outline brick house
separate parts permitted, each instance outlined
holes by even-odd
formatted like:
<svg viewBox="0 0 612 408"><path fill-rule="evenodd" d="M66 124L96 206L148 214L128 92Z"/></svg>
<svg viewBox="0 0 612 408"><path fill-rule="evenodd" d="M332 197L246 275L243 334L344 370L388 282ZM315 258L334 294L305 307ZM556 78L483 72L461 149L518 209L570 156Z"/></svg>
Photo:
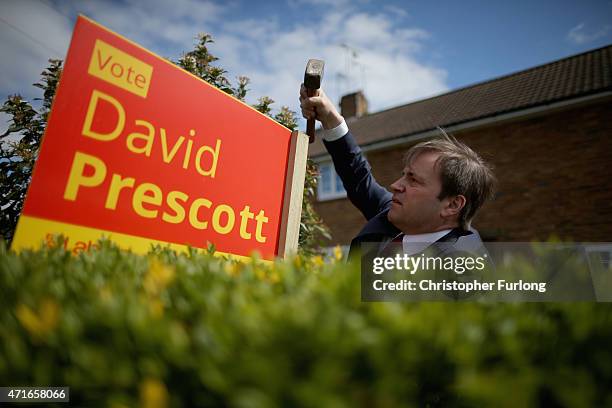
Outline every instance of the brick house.
<svg viewBox="0 0 612 408"><path fill-rule="evenodd" d="M360 92L342 97L340 110L367 157L380 184L388 186L400 175L403 154L412 144L437 135L436 125L470 146L492 164L499 183L495 199L484 206L473 223L486 241L518 241L545 240L555 235L564 239L587 242L612 242L612 45L604 47L405 105L374 113L367 113L367 101ZM321 176L315 208L332 231L332 245L347 245L365 223L364 217L349 202L322 143L318 139L310 148L309 156L320 165Z"/></svg>

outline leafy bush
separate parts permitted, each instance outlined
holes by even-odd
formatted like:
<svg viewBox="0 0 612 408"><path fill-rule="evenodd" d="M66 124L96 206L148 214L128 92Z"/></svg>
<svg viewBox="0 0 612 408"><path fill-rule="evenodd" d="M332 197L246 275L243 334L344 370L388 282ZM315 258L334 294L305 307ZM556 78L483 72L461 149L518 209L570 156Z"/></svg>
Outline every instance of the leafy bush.
<svg viewBox="0 0 612 408"><path fill-rule="evenodd" d="M0 244L0 383L6 386L70 385L71 405L94 407L234 406L239 407L308 406L354 407L441 406L612 406L612 341L611 304L559 304L364 303L360 301L360 279L357 267L316 257L300 257L267 265L253 256L251 263L240 263L195 251L181 255L158 248L145 257L125 252L106 242L99 249L74 256L58 247L14 254Z"/></svg>

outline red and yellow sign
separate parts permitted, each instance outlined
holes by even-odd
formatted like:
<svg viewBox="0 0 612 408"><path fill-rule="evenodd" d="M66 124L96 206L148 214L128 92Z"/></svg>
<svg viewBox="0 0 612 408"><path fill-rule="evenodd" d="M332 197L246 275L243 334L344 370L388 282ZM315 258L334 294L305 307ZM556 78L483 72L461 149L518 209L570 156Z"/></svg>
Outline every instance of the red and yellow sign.
<svg viewBox="0 0 612 408"><path fill-rule="evenodd" d="M14 249L36 246L58 232L68 237L67 245L73 250L88 248L103 234L121 245L140 252L148 250L151 243L169 244L178 250L187 245L202 248L213 242L219 252L247 256L256 249L268 260L279 253L280 232L291 132L257 111L161 58L84 17L79 17L75 29L37 163L13 243Z"/></svg>

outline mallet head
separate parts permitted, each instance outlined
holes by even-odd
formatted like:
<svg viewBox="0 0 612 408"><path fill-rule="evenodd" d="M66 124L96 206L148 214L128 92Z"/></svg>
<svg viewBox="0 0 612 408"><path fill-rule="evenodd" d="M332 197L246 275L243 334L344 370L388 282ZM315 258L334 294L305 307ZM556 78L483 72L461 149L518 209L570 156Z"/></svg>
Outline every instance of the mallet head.
<svg viewBox="0 0 612 408"><path fill-rule="evenodd" d="M322 82L324 70L324 61L316 59L310 59L307 64L304 76L304 85L306 89L311 90L316 90L320 88Z"/></svg>

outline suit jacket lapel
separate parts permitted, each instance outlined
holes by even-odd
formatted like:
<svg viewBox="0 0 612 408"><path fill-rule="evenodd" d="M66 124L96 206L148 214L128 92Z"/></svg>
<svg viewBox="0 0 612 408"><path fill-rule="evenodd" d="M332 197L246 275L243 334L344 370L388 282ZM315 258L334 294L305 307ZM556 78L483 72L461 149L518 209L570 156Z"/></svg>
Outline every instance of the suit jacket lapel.
<svg viewBox="0 0 612 408"><path fill-rule="evenodd" d="M368 242L375 242L384 245L391 239L401 232L401 231L388 221L387 216L388 210L385 210L370 219L359 233L351 242L349 254L350 258L357 256L361 248L361 243Z"/></svg>

